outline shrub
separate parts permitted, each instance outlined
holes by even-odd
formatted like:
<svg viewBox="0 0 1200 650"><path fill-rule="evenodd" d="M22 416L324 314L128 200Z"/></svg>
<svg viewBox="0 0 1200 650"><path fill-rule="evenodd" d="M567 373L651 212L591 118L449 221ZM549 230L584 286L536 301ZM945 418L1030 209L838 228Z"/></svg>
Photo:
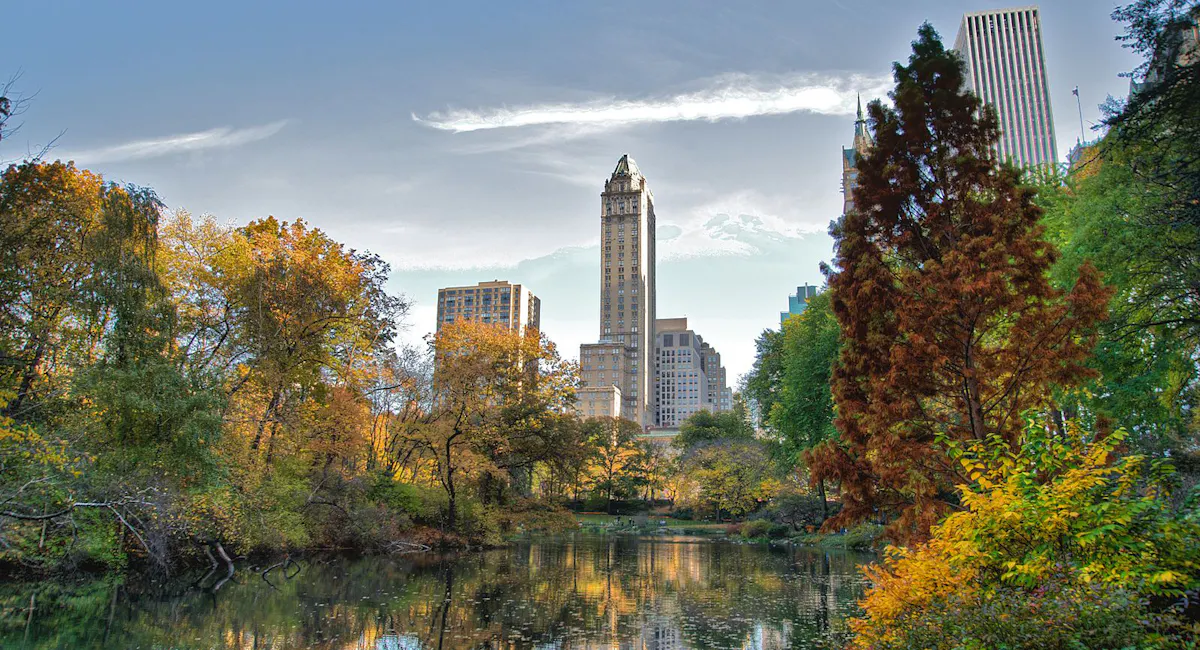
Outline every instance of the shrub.
<svg viewBox="0 0 1200 650"><path fill-rule="evenodd" d="M846 532L842 537L842 544L845 548L850 549L865 550L873 548L883 537L885 530L883 526L875 524L865 523L857 526Z"/></svg>
<svg viewBox="0 0 1200 650"><path fill-rule="evenodd" d="M742 535L744 524L742 523L729 523L725 528L726 535L731 536L738 536Z"/></svg>
<svg viewBox="0 0 1200 650"><path fill-rule="evenodd" d="M379 473L374 478L367 492L368 499L385 506L393 512L407 516L417 523L432 526L440 525L443 512L448 506L448 500L443 491L396 481L386 474Z"/></svg>
<svg viewBox="0 0 1200 650"><path fill-rule="evenodd" d="M909 549L890 548L884 564L865 570L873 585L862 601L864 616L850 624L857 634L853 646L860 648L956 647L973 648L992 647L989 636L1042 628L1043 637L1064 640L1044 647L1091 647L1096 633L1123 639L1113 647L1180 647L1175 641L1197 630L1185 630L1174 619L1146 617L1146 602L1178 603L1200 588L1200 522L1194 501L1174 512L1167 501L1170 466L1135 455L1111 461L1125 434L1119 431L1101 441L1085 442L1087 435L1072 423L1063 437L1051 434L1045 423L1032 421L1015 452L1001 439L962 447L943 441L974 484L959 486L965 511L953 514L933 529L930 541ZM1128 620L1141 620L1136 635L1127 629ZM1110 627L1096 627L1105 616L1114 621ZM1037 644L1006 647L1043 647Z"/></svg>
<svg viewBox="0 0 1200 650"><path fill-rule="evenodd" d="M871 647L919 650L961 648L1168 648L1173 644L1145 626L1157 622L1148 610L1146 601L1126 590L1098 585L1068 585L1062 580L1050 580L1035 590L1002 586L974 598L956 594L934 600L930 606L904 616L896 623L901 632L895 635L894 641L879 643Z"/></svg>
<svg viewBox="0 0 1200 650"><path fill-rule="evenodd" d="M790 526L795 530L800 530L807 527L818 527L824 523L825 519L820 497L816 495L811 495L795 493L788 493L776 497L767 513L770 518L778 523ZM831 517L837 514L840 509L840 504L835 502L827 502L826 506Z"/></svg>
<svg viewBox="0 0 1200 650"><path fill-rule="evenodd" d="M680 520L695 520L695 514L694 509L690 506L681 506L673 509L668 512L668 516Z"/></svg>
<svg viewBox="0 0 1200 650"><path fill-rule="evenodd" d="M767 532L767 536L771 539L781 539L787 537L790 531L790 527L782 524L772 524Z"/></svg>
<svg viewBox="0 0 1200 650"><path fill-rule="evenodd" d="M747 539L762 538L767 536L773 525L770 521L760 519L747 522L742 526L741 535Z"/></svg>
<svg viewBox="0 0 1200 650"><path fill-rule="evenodd" d="M523 531L554 532L561 532L578 528L578 522L571 512L548 501L529 499L518 499L512 504L496 512L496 519L502 534L510 534Z"/></svg>

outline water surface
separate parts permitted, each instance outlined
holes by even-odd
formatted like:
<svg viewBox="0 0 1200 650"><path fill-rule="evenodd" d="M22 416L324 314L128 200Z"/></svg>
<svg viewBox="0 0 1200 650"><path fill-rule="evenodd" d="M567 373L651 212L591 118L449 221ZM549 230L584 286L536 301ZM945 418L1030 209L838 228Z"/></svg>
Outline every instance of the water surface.
<svg viewBox="0 0 1200 650"><path fill-rule="evenodd" d="M864 586L857 568L870 556L802 548L781 549L675 537L578 536L523 542L503 550L447 556L423 555L358 559L306 560L301 571L289 580L276 571L270 585L253 572L242 571L215 592L182 584L162 585L123 584L116 578L70 587L51 583L0 586L0 647L9 648L187 648L419 650L573 650L578 649L683 650L810 648L829 632L841 630Z"/></svg>

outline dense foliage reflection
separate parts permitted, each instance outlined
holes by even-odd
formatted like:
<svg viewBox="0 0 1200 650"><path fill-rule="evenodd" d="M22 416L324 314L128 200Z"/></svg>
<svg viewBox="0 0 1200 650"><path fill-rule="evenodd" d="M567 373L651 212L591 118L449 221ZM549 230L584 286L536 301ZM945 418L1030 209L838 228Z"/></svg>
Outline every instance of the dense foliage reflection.
<svg viewBox="0 0 1200 650"><path fill-rule="evenodd" d="M864 559L848 554L805 549L780 549L675 538L657 539L578 537L520 544L507 550L447 557L420 556L306 563L302 572L290 580L275 572L271 585L252 572L243 572L215 593L193 590L171 597L151 594L147 587L110 580L70 588L49 583L3 587L3 648L329 648L397 650L440 649L745 648L765 649L811 647L814 640L838 629L863 588L856 566Z"/></svg>

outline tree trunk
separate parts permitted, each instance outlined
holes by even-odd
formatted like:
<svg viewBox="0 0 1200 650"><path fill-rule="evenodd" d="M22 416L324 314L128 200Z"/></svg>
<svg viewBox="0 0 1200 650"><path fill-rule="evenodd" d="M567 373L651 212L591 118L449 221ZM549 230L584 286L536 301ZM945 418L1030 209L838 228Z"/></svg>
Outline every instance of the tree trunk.
<svg viewBox="0 0 1200 650"><path fill-rule="evenodd" d="M281 395L282 389L280 388L274 391L265 411L262 419L258 425L255 436L250 447L251 451L257 451L261 444L262 438L268 422L273 416Z"/></svg>
<svg viewBox="0 0 1200 650"><path fill-rule="evenodd" d="M818 482L818 494L821 501L823 518L822 521L822 525L829 517L828 506L825 487L823 477Z"/></svg>

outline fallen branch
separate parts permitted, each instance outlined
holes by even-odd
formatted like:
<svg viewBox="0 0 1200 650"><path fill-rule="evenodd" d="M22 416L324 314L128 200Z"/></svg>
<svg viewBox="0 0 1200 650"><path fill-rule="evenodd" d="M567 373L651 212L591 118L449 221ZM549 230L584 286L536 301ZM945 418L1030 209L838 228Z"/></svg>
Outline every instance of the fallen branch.
<svg viewBox="0 0 1200 650"><path fill-rule="evenodd" d="M433 549L428 545L398 540L393 540L387 544L384 548L387 552L400 554L416 552L429 552Z"/></svg>
<svg viewBox="0 0 1200 650"><path fill-rule="evenodd" d="M217 554L227 566L227 572L225 576L215 584L209 591L213 594L222 587L226 582L232 578L235 572L235 568L234 564L219 541L213 541L208 543L211 546L217 551Z"/></svg>
<svg viewBox="0 0 1200 650"><path fill-rule="evenodd" d="M56 512L40 514L26 514L13 511L0 511L0 517L5 517L22 521L42 521L51 520L71 514L75 510L81 508L91 508L106 509L112 512L120 522L137 540L148 555L154 556L141 534L130 524L116 506L125 505L125 501L120 502L75 502Z"/></svg>

